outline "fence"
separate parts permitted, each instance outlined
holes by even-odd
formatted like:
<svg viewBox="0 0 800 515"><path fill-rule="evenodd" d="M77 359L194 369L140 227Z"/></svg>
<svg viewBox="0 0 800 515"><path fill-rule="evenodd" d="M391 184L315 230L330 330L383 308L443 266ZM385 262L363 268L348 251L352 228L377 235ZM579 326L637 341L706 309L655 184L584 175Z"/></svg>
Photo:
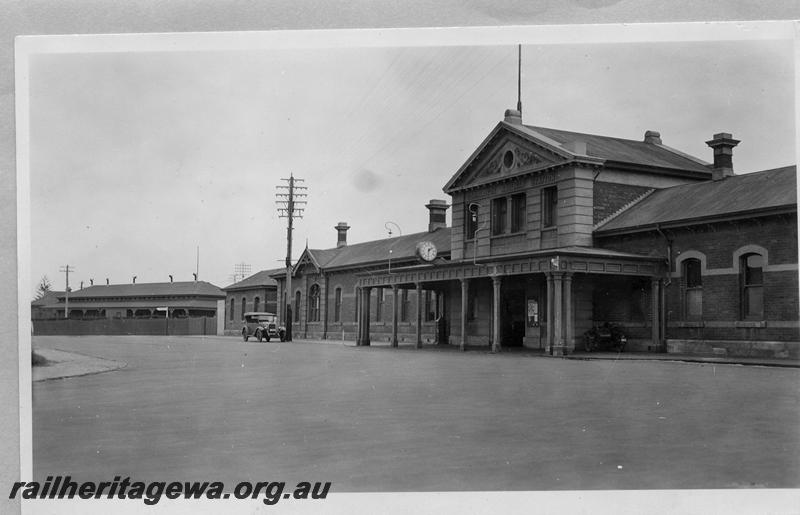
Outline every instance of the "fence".
<svg viewBox="0 0 800 515"><path fill-rule="evenodd" d="M157 319L104 319L82 320L33 320L33 335L215 335L217 331L217 317L198 317L196 318Z"/></svg>

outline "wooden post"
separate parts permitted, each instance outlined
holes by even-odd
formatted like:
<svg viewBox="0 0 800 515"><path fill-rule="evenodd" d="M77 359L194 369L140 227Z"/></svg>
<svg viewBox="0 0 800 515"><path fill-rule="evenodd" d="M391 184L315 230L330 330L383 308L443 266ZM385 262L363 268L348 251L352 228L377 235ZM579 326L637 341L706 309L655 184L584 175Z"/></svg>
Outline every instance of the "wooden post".
<svg viewBox="0 0 800 515"><path fill-rule="evenodd" d="M564 350L565 354L569 353L574 350L574 314L572 293L573 275L571 272L566 272L563 280L564 298L565 320L565 328L566 338Z"/></svg>
<svg viewBox="0 0 800 515"><path fill-rule="evenodd" d="M362 312L363 322L363 327L364 329L362 339L362 346L370 346L370 314L371 290L370 286L365 288L362 288L363 292Z"/></svg>
<svg viewBox="0 0 800 515"><path fill-rule="evenodd" d="M360 287L356 287L355 292L355 304L356 316L355 314L356 322L356 345L360 346L362 342L363 328L362 320L361 315L362 293L362 289Z"/></svg>
<svg viewBox="0 0 800 515"><path fill-rule="evenodd" d="M493 286L493 310L492 333L492 352L501 352L501 344L500 340L501 336L501 323L500 316L501 284L502 278L499 276L492 276Z"/></svg>
<svg viewBox="0 0 800 515"><path fill-rule="evenodd" d="M564 319L563 308L563 286L562 282L563 272L555 272L553 275L553 326L553 341L553 356L563 356L564 350L564 344L563 323Z"/></svg>
<svg viewBox="0 0 800 515"><path fill-rule="evenodd" d="M391 347L398 347L398 319L399 297L398 292L399 294L398 286L396 285L392 285L393 299L392 322L392 326Z"/></svg>
<svg viewBox="0 0 800 515"><path fill-rule="evenodd" d="M546 334L545 352L552 355L554 339L554 322L553 324L554 316L554 281L552 272L546 273L547 288L546 323L547 323Z"/></svg>
<svg viewBox="0 0 800 515"><path fill-rule="evenodd" d="M422 348L422 301L423 303L422 294L422 286L420 282L415 283L416 291L416 348Z"/></svg>
<svg viewBox="0 0 800 515"><path fill-rule="evenodd" d="M467 325L469 304L468 300L469 290L469 280L465 278L461 278L461 331L460 350L465 352L467 343Z"/></svg>

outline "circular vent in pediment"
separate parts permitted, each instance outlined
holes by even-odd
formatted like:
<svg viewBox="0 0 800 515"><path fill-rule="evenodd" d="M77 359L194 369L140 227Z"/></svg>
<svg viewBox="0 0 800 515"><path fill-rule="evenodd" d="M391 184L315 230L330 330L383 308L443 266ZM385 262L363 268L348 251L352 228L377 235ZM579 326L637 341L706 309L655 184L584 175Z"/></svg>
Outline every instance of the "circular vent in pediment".
<svg viewBox="0 0 800 515"><path fill-rule="evenodd" d="M512 167L514 163L515 158L514 153L510 150L508 150L504 153L503 158L503 166L507 169Z"/></svg>

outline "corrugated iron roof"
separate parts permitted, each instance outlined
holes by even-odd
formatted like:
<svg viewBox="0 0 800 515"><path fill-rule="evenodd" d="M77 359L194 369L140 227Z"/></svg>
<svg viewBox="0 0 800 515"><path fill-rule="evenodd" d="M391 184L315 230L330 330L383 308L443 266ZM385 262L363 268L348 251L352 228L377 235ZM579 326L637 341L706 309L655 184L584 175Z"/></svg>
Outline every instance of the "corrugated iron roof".
<svg viewBox="0 0 800 515"><path fill-rule="evenodd" d="M57 298L65 296L63 291L47 291L42 297L31 302L31 306L42 307L47 307L58 302Z"/></svg>
<svg viewBox="0 0 800 515"><path fill-rule="evenodd" d="M390 257L394 261L414 259L417 245L420 241L431 241L436 245L439 255L450 253L451 245L450 236L452 228L440 228L430 232L424 232L383 239L347 245L339 248L321 249L307 249L321 267L326 269L351 266L364 265L377 262L388 261Z"/></svg>
<svg viewBox="0 0 800 515"><path fill-rule="evenodd" d="M156 296L207 296L225 299L225 294L219 287L204 281L187 281L184 282L148 283L96 285L70 292L70 299L77 298L133 297ZM63 292L58 298L65 298Z"/></svg>
<svg viewBox="0 0 800 515"><path fill-rule="evenodd" d="M221 289L228 291L253 288L258 287L276 286L277 282L270 275L278 272L285 271L285 269L272 269L268 270L264 270L256 273L240 281Z"/></svg>
<svg viewBox="0 0 800 515"><path fill-rule="evenodd" d="M796 166L775 169L729 177L721 180L681 185L655 191L643 200L596 229L597 233L622 231L638 228L653 227L658 224L706 219L781 209L797 209L796 176Z"/></svg>
<svg viewBox="0 0 800 515"><path fill-rule="evenodd" d="M525 125L526 127L555 141L561 145L577 140L585 142L587 146L586 155L618 162L699 172L710 173L709 163L693 157L661 144L647 143L642 141L582 133L549 128Z"/></svg>
<svg viewBox="0 0 800 515"><path fill-rule="evenodd" d="M151 300L105 301L99 300L82 301L74 302L71 295L70 300L69 309L123 309L148 308L153 309L157 307L184 308L216 309L217 299L212 299L205 300L199 299L173 299L169 300L165 299ZM63 310L65 306L62 301L57 307Z"/></svg>

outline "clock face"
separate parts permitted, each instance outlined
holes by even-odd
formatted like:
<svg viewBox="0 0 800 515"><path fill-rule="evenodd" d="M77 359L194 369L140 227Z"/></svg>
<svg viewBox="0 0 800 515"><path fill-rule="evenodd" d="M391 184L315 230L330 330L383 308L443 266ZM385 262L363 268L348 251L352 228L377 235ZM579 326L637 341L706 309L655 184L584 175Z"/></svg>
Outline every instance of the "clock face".
<svg viewBox="0 0 800 515"><path fill-rule="evenodd" d="M437 248L432 242L428 241L423 241L417 244L417 251L420 258L428 262L432 261L436 258L437 254Z"/></svg>

